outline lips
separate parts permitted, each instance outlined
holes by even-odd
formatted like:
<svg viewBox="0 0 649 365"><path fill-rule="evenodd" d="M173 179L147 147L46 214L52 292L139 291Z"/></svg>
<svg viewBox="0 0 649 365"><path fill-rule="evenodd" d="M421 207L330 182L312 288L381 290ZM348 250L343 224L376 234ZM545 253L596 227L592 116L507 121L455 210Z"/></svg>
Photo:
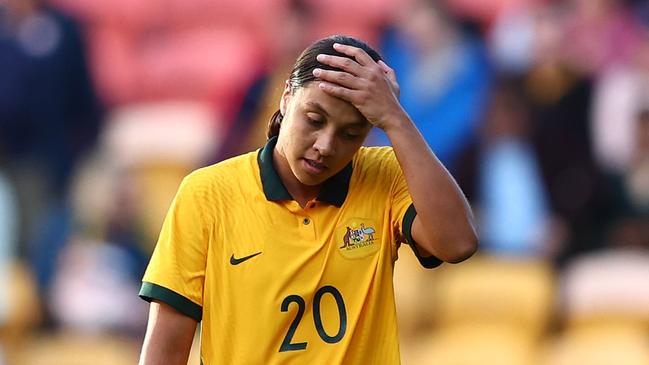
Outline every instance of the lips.
<svg viewBox="0 0 649 365"><path fill-rule="evenodd" d="M309 159L305 158L303 159L304 163L305 169L309 172L313 174L321 174L328 168L324 163Z"/></svg>

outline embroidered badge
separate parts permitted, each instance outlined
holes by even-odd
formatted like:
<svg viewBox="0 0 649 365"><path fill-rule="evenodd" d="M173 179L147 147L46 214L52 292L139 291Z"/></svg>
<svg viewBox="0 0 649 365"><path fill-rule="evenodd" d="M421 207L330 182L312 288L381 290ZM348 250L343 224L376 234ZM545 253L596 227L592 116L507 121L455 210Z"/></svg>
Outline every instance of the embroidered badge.
<svg viewBox="0 0 649 365"><path fill-rule="evenodd" d="M378 226L372 219L352 218L336 229L336 241L339 251L344 257L352 259L366 257L378 251L380 247L380 239L378 230Z"/></svg>

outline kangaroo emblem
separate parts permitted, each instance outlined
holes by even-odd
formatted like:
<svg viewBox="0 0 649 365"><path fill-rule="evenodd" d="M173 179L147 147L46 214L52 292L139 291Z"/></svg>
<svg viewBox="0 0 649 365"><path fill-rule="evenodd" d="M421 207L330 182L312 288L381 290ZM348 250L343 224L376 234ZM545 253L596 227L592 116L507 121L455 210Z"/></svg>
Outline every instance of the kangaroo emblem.
<svg viewBox="0 0 649 365"><path fill-rule="evenodd" d="M353 243L350 243L351 232L351 228L350 227L346 227L346 232L344 236L343 235L343 240L344 244L339 248L345 248L351 245L353 245Z"/></svg>

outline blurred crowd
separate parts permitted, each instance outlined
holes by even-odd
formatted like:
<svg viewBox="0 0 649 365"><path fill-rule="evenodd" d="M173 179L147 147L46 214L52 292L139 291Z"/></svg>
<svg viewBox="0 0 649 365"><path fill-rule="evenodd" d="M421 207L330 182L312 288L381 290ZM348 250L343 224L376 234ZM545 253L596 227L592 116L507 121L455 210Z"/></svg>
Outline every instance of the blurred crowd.
<svg viewBox="0 0 649 365"><path fill-rule="evenodd" d="M283 86L297 54L315 39L335 33L357 36L379 49L400 80L402 103L430 145L457 180L471 202L479 225L481 243L478 255L466 263L424 272L404 251L395 268L404 364L649 364L649 2L641 0L142 0L0 0L0 365L97 363L100 353L108 364L134 363L144 331L148 306L136 294L167 208L182 177L195 169L263 146L267 121L276 109ZM373 130L366 144L389 145L386 135Z"/></svg>

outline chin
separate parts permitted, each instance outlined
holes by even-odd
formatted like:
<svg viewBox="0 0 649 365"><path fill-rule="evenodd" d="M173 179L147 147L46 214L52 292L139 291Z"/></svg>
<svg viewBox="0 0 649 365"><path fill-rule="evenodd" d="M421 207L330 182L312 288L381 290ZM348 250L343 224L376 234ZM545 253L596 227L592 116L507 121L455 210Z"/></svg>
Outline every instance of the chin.
<svg viewBox="0 0 649 365"><path fill-rule="evenodd" d="M305 185L310 186L315 186L323 183L326 179L327 178L316 178L307 174L303 174L302 176L296 176L299 182Z"/></svg>

